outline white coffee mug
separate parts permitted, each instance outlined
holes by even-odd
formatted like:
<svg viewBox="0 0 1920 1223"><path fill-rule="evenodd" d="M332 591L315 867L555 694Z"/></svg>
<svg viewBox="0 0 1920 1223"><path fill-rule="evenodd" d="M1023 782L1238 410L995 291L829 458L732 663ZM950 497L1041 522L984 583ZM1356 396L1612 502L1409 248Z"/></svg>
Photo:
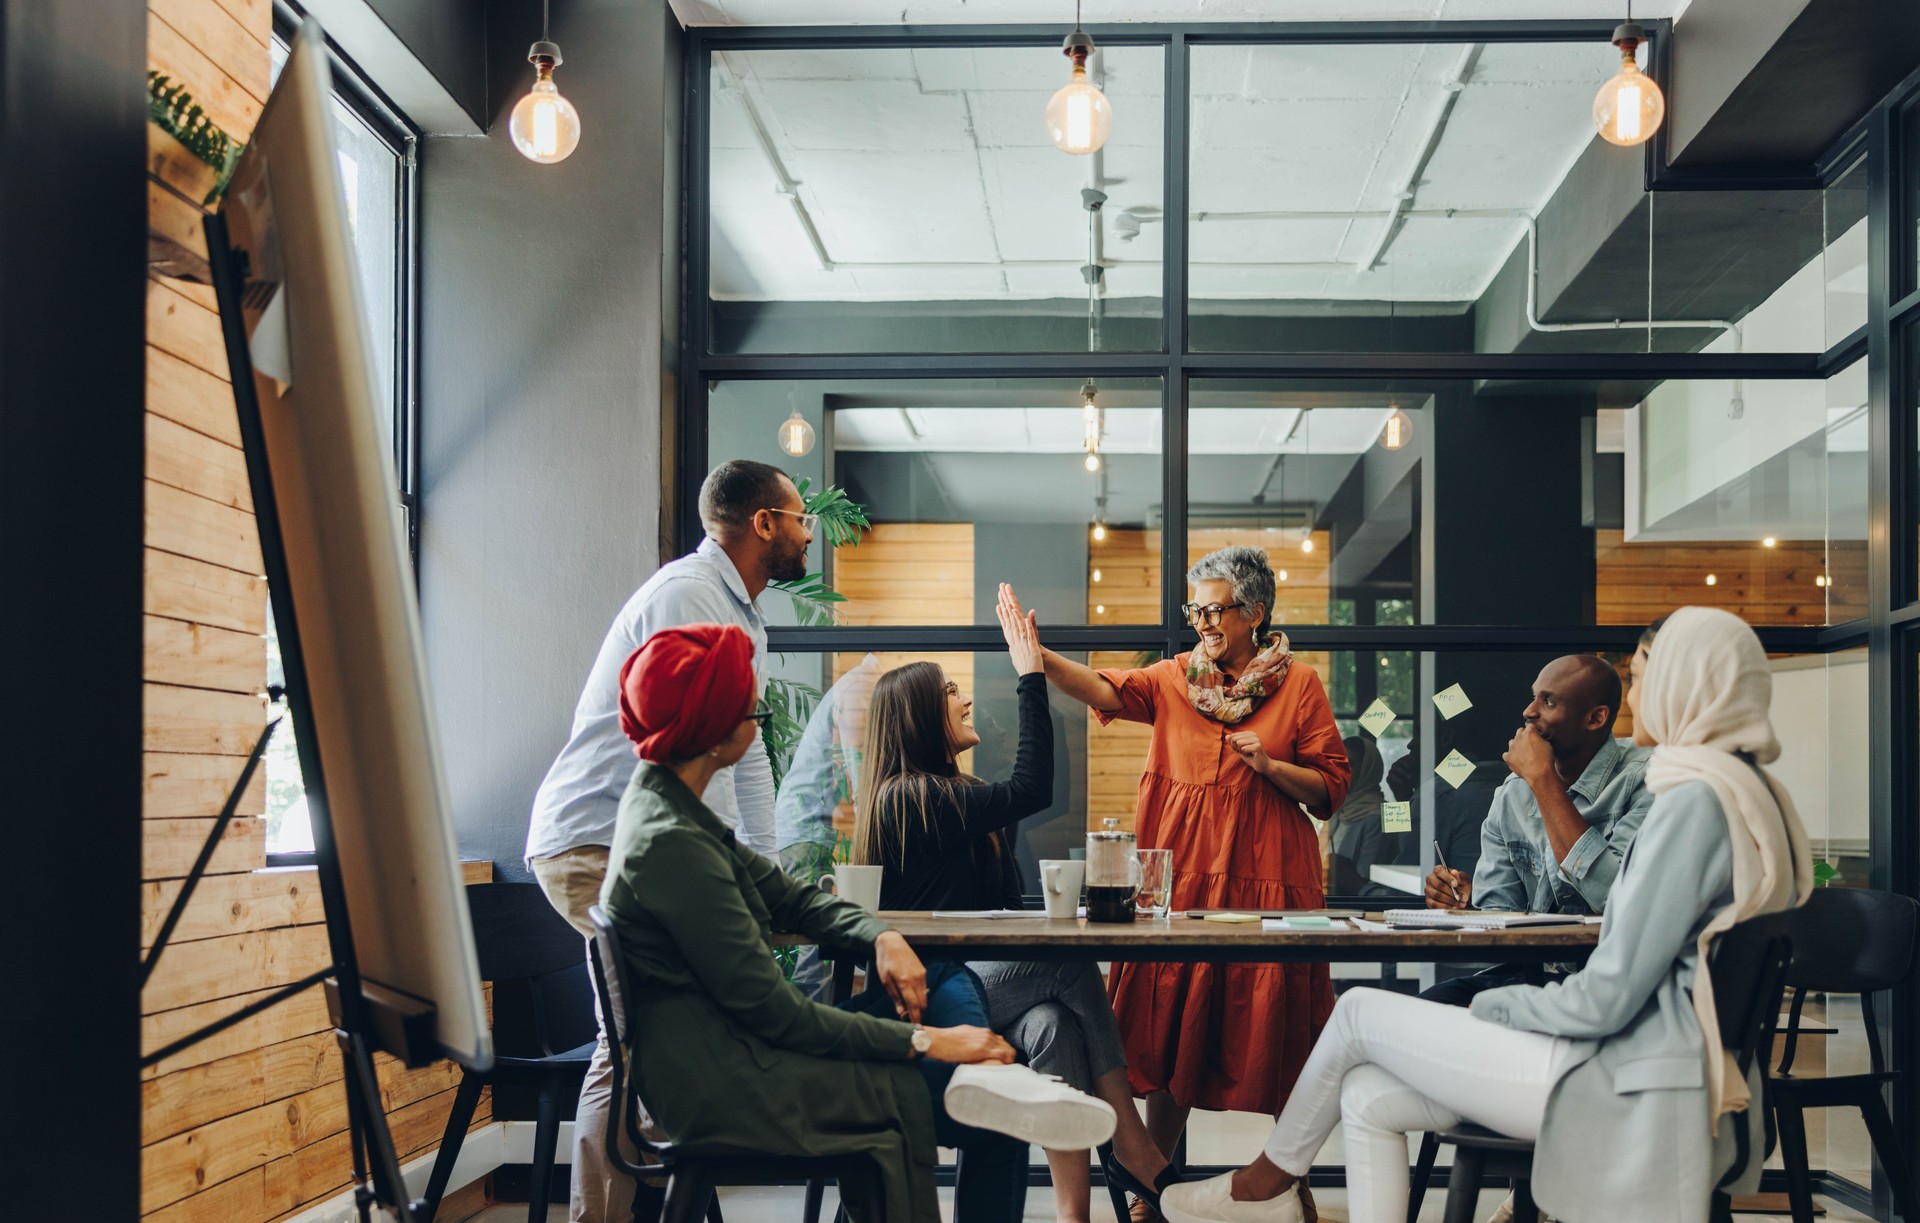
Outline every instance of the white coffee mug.
<svg viewBox="0 0 1920 1223"><path fill-rule="evenodd" d="M821 888L871 912L877 911L880 901L883 866L836 864L832 876L823 876L818 880Z"/></svg>
<svg viewBox="0 0 1920 1223"><path fill-rule="evenodd" d="M1084 860L1041 860L1039 864L1045 908L1048 918L1071 919L1076 917L1084 881L1086 864Z"/></svg>

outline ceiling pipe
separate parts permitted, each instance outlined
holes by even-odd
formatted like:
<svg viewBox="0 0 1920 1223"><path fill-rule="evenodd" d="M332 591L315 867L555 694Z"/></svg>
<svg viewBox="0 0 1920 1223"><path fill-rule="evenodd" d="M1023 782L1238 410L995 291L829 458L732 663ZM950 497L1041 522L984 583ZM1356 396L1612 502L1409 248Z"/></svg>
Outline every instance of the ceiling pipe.
<svg viewBox="0 0 1920 1223"><path fill-rule="evenodd" d="M788 201L798 222L804 231L821 271L830 272L837 266L825 247L824 242L799 192L800 182L789 175L751 96L733 71L727 54L718 52L713 58L725 74L731 91L739 98L756 142L775 180L775 191Z"/></svg>
<svg viewBox="0 0 1920 1223"><path fill-rule="evenodd" d="M1402 216L1410 210L1427 168L1441 141L1453 109L1471 77L1483 50L1483 44L1474 43L1465 48L1451 76L1442 86L1445 96L1433 119L1413 165L1395 196L1395 204L1369 252L1358 262L1361 272L1370 271L1378 265L1400 228Z"/></svg>

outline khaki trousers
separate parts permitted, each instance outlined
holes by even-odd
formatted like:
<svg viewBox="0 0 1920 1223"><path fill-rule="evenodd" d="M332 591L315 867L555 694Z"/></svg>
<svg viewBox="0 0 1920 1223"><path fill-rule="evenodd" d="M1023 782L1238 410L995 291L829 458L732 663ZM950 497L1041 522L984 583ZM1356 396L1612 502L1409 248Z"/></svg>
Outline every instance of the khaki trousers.
<svg viewBox="0 0 1920 1223"><path fill-rule="evenodd" d="M611 1068L604 1015L600 1015L596 992L596 1017L600 1025L599 1039L577 1105L571 1163L569 1218L574 1223L623 1223L630 1218L635 1183L608 1163L604 1137L611 1110ZM533 861L533 874L552 906L587 940L593 935L587 909L598 903L610 852L602 846L585 846Z"/></svg>

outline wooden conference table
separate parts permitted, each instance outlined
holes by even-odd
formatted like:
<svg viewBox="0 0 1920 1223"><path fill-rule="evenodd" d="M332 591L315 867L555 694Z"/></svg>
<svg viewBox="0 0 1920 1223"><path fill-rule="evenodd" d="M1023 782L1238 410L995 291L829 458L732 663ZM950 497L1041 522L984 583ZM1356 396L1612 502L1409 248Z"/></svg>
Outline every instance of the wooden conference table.
<svg viewBox="0 0 1920 1223"><path fill-rule="evenodd" d="M1495 931L1416 930L1362 931L1336 915L1330 928L1268 931L1259 923L1224 923L1177 915L1164 920L1105 924L1079 919L969 917L936 917L925 911L884 911L878 915L900 932L922 959L1014 960L1070 960L1227 963L1342 962L1554 963L1584 961L1598 941L1598 924L1532 927ZM850 956L836 962L834 997L848 997L856 964ZM802 943L810 940L781 935L775 942Z"/></svg>

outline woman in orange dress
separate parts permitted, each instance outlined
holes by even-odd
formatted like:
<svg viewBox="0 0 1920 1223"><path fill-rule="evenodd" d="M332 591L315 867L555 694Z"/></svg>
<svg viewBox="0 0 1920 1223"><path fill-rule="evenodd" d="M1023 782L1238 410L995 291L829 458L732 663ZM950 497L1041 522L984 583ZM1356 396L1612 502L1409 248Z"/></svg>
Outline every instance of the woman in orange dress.
<svg viewBox="0 0 1920 1223"><path fill-rule="evenodd" d="M1138 669L1096 671L1045 650L1045 676L1061 692L1088 705L1103 724L1118 718L1151 724L1153 737L1135 811L1139 846L1173 850L1173 909L1314 909L1324 905L1321 855L1309 812L1324 820L1345 798L1351 774L1344 744L1322 684L1312 668L1293 662L1286 636L1265 623L1274 600L1275 576L1263 551L1233 546L1207 555L1188 571L1194 599L1184 610L1201 637L1197 650ZM1110 987L1135 1092L1146 1097L1149 1132L1170 1155L1193 1107L1278 1114L1334 1003L1326 964L1115 964ZM1009 587L1001 596L1019 607Z"/></svg>

